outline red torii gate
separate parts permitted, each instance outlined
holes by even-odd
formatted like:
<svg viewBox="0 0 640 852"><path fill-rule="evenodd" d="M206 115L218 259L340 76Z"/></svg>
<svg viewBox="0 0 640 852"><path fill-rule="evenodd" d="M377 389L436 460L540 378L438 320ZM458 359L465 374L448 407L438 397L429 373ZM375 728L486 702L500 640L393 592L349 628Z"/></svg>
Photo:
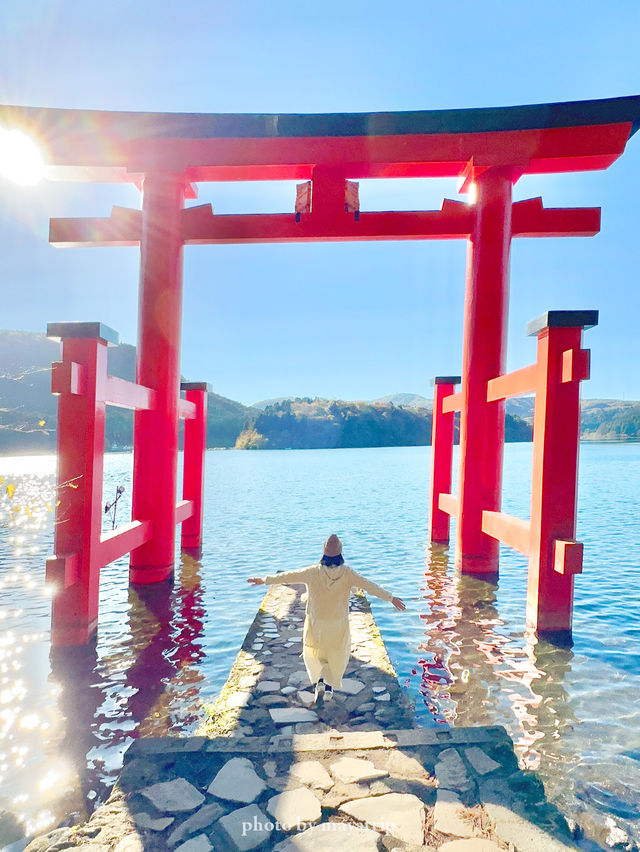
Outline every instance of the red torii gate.
<svg viewBox="0 0 640 852"><path fill-rule="evenodd" d="M140 583L161 581L173 572L182 280L182 247L187 244L391 239L468 239L468 254L461 392L449 410L460 409L460 475L455 510L457 517L457 557L464 572L495 573L499 543L489 519L499 514L504 433L504 398L487 397L488 384L502 375L505 369L510 238L514 237L595 235L599 229L599 208L545 209L540 198L512 203L512 187L521 175L606 169L621 155L640 118L640 96L601 100L500 108L361 114L299 115L212 115L110 112L0 106L0 123L24 129L42 144L50 178L134 182L143 190L142 211L115 208L109 218L51 220L50 241L58 246L141 245L136 383L154 393L154 409L137 411L134 441L133 518L151 527L149 538L132 548L130 581ZM360 212L355 179L394 177L460 177L463 193L473 183L478 188L475 205L445 200L440 211ZM300 180L294 212L287 214L216 215L210 205L184 208L185 199L195 199L198 181ZM81 614L73 615L84 622L89 635L96 628ZM453 509L445 497L439 506Z"/></svg>

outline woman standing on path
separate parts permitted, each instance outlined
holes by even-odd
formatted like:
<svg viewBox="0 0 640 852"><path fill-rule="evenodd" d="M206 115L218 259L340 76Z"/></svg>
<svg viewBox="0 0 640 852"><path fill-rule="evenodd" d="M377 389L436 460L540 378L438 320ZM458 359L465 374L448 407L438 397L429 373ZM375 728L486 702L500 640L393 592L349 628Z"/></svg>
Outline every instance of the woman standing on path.
<svg viewBox="0 0 640 852"><path fill-rule="evenodd" d="M403 601L357 573L344 563L341 543L337 535L331 535L325 543L322 559L318 563L308 567L265 577L250 577L247 582L256 585L265 585L297 583L307 585L308 595L303 636L303 657L310 680L315 686L316 701L331 698L333 689L341 686L342 678L350 656L351 644L348 615L349 594L352 588L362 588L368 593L390 602L400 611L406 610Z"/></svg>

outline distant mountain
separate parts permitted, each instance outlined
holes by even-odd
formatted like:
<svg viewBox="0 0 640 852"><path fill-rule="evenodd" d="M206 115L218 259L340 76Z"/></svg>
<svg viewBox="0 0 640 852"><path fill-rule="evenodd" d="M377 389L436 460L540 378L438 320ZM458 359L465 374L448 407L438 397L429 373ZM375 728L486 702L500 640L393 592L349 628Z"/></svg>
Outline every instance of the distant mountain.
<svg viewBox="0 0 640 852"><path fill-rule="evenodd" d="M263 410L273 405L278 404L286 400L294 399L291 397L279 397L277 398L267 399L256 402L251 405L251 408Z"/></svg>
<svg viewBox="0 0 640 852"><path fill-rule="evenodd" d="M61 346L41 334L11 331L0 331L0 453L54 452L56 445L57 398L51 394L51 363L61 359ZM252 409L211 392L208 398L207 447L233 447ZM105 433L105 445L107 449L131 447L133 432L133 415L130 411L108 406ZM132 381L135 376L135 348L127 343L108 349L108 369L110 374Z"/></svg>
<svg viewBox="0 0 640 852"><path fill-rule="evenodd" d="M318 397L310 398L312 397L294 397L291 396L287 397L280 397L262 400L251 405L250 408L255 409L264 410L270 407L278 405L285 402L302 402L323 401L327 402L329 401Z"/></svg>
<svg viewBox="0 0 640 852"><path fill-rule="evenodd" d="M506 412L515 416L517 416L531 424L533 423L534 397L517 397L506 400Z"/></svg>
<svg viewBox="0 0 640 852"><path fill-rule="evenodd" d="M581 408L581 436L583 440L607 441L632 440L640 440L640 402L636 401L604 400L583 400Z"/></svg>
<svg viewBox="0 0 640 852"><path fill-rule="evenodd" d="M433 400L417 394L405 393L397 393L381 397L371 402L376 403L382 403L391 404L395 406L399 406L415 408L423 408L431 410L433 406Z"/></svg>
<svg viewBox="0 0 640 852"><path fill-rule="evenodd" d="M391 404L395 406L400 406L416 408L425 408L430 410L432 407L432 399L428 399L417 394L405 393L395 393L369 401L372 404ZM252 404L252 408L263 410L267 408L287 401L298 402L305 400L311 401L312 398L308 397L280 397L262 400ZM315 397L313 401L321 401L328 402L331 400Z"/></svg>
<svg viewBox="0 0 640 852"><path fill-rule="evenodd" d="M55 447L55 427L57 404L50 391L51 375L50 362L60 359L60 346L41 335L15 331L0 331L0 452L7 452L53 451Z"/></svg>

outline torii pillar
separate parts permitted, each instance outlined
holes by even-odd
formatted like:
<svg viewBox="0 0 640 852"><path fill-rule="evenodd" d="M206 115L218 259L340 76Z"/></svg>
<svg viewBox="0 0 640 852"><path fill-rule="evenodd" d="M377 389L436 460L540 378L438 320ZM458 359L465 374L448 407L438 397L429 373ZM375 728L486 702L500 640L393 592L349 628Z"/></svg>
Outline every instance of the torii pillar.
<svg viewBox="0 0 640 852"><path fill-rule="evenodd" d="M180 348L181 340L183 245L181 217L187 185L184 177L161 173L147 175L144 180L140 250L141 254L136 362L136 382L156 391L155 410L135 412L132 517L152 519L153 528L152 540L132 551L130 559L130 582L135 583L154 583L169 578L174 570L175 542L180 374Z"/></svg>
<svg viewBox="0 0 640 852"><path fill-rule="evenodd" d="M487 403L487 382L505 372L509 285L509 258L511 237L512 185L518 175L513 168L492 167L472 174L477 191L473 229L468 242L463 343L460 429L460 442L456 558L463 574L495 574L498 569L499 542L482 532L482 510L500 511L503 449L505 433L505 401Z"/></svg>

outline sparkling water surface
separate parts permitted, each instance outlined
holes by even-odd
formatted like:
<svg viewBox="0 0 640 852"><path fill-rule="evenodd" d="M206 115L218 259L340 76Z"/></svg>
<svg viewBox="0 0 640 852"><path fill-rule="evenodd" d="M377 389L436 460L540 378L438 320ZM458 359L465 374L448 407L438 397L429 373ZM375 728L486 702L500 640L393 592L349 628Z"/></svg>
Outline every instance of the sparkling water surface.
<svg viewBox="0 0 640 852"><path fill-rule="evenodd" d="M540 772L549 796L565 813L587 827L613 817L637 842L640 837L640 478L640 444L582 444L577 538L585 543L584 573L576 578L573 647L559 647L537 640L525 628L526 558L503 547L498 584L456 575L450 550L427 545L429 447L260 452L208 451L203 560L182 557L173 583L129 590L126 557L102 570L98 641L88 648L49 651L50 601L45 585L45 558L53 552L54 457L0 458L0 806L22 816L30 832L47 829L71 812L84 815L105 798L121 764L123 752L136 736L192 733L224 682L265 590L247 586L246 577L315 562L328 533L340 534L348 563L408 602L405 614L374 598L373 609L401 683L415 702L417 721L424 726L503 724L513 739L522 765ZM504 511L526 518L530 508L531 444L510 444L505 447ZM117 486L125 485L115 521L121 524L130 518L131 454L106 456L104 501L113 500Z"/></svg>

